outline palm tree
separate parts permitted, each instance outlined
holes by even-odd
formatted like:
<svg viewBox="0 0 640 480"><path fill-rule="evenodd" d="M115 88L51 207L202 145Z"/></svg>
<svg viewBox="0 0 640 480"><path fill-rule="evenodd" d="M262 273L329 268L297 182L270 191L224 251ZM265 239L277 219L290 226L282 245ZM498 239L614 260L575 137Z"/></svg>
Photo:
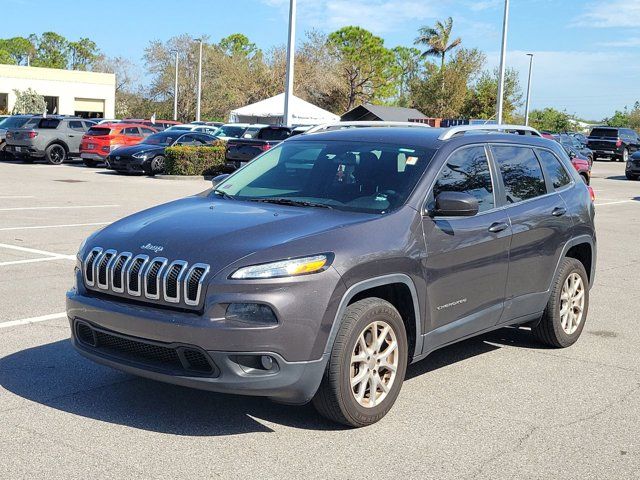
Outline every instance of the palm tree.
<svg viewBox="0 0 640 480"><path fill-rule="evenodd" d="M444 71L446 53L452 50L461 44L461 38L457 38L450 42L453 21L450 16L444 23L437 21L434 27L428 27L424 26L419 29L419 34L414 43L416 44L425 45L429 48L422 53L422 57L437 56L441 57L441 65L440 70Z"/></svg>

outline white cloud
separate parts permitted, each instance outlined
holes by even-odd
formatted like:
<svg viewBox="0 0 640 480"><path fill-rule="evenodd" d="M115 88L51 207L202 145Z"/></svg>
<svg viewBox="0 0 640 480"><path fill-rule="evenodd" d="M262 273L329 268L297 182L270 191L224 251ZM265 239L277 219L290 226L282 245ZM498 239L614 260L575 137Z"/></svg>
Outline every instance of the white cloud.
<svg viewBox="0 0 640 480"><path fill-rule="evenodd" d="M640 37L630 37L623 40L606 42L601 43L602 46L609 47L623 47L621 48L628 47L640 47Z"/></svg>
<svg viewBox="0 0 640 480"><path fill-rule="evenodd" d="M637 27L640 16L640 0L602 0L590 3L586 6L585 11L574 20L573 25L577 26L603 28L614 27Z"/></svg>

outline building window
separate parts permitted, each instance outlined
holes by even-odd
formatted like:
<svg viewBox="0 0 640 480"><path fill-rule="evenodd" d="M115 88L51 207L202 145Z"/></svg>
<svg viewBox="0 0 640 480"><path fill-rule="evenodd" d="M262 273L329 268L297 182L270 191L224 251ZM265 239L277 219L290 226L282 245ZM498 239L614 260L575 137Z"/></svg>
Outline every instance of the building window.
<svg viewBox="0 0 640 480"><path fill-rule="evenodd" d="M47 114L59 114L59 97L49 96L44 96L45 102L46 102Z"/></svg>

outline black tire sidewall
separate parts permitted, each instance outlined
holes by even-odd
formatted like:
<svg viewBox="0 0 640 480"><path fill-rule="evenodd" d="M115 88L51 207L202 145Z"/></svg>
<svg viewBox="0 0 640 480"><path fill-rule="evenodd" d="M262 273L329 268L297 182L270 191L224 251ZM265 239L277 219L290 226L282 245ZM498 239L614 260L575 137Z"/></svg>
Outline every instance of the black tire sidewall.
<svg viewBox="0 0 640 480"><path fill-rule="evenodd" d="M349 338L339 353L340 357L340 382L339 389L342 399L343 413L353 424L366 425L376 422L388 412L395 402L399 394L406 374L408 351L408 343L404 324L401 317L395 308L389 303L383 300L379 300L360 317L357 321L343 327L350 328ZM380 404L372 408L366 408L360 405L352 394L350 382L350 364L352 351L359 336L363 329L372 322L377 320L387 322L395 332L398 343L399 354L399 362L396 377L390 391Z"/></svg>
<svg viewBox="0 0 640 480"><path fill-rule="evenodd" d="M53 165L59 165L65 162L66 156L66 151L64 147L63 146L58 144L54 144L47 147L46 154L46 158L47 162ZM62 157L61 161L53 161L52 157L51 156L52 152L57 149L61 149L62 153Z"/></svg>

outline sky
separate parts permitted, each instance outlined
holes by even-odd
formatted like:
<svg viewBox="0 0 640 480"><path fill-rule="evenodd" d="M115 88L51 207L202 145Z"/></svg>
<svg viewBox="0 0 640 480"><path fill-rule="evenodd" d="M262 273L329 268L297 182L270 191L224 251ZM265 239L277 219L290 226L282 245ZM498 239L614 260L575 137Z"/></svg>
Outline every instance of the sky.
<svg viewBox="0 0 640 480"><path fill-rule="evenodd" d="M506 66L518 69L523 92L527 89L528 53L534 54L531 100L531 109L550 106L589 120L599 120L640 100L640 0L511 0ZM0 39L53 30L72 40L89 36L108 56L125 56L143 69L142 55L149 42L187 33L196 36L207 35L213 42L233 33L243 33L264 50L286 43L289 0L111 0L99 3L76 0L0 0L3 11ZM303 40L305 30L316 29L328 33L346 25L359 25L382 37L389 48L399 45L411 46L420 27L451 16L454 21L453 36L461 37L463 46L482 50L487 56L488 68L497 67L499 59L504 0L298 0L297 38Z"/></svg>

